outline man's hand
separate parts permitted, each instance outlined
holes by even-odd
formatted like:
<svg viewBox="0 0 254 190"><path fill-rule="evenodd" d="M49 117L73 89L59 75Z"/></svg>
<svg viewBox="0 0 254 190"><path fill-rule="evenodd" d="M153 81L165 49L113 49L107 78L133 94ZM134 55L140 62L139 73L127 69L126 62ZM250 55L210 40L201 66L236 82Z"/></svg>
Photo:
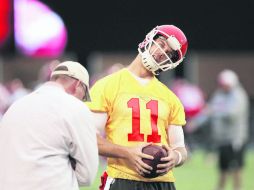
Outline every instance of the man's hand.
<svg viewBox="0 0 254 190"><path fill-rule="evenodd" d="M149 145L152 143L147 143L139 146L133 147L128 147L120 145L114 144L106 139L97 134L97 139L99 151L99 155L112 158L124 159L129 165L132 169L138 172L138 174L142 175L143 177L144 173L151 173L149 172L153 169L142 161L142 158L153 159L153 157L149 155L142 153L143 146L144 147Z"/></svg>
<svg viewBox="0 0 254 190"><path fill-rule="evenodd" d="M144 158L152 160L153 158L154 157L147 154L142 153L143 146L144 147L149 145L152 143L147 143L142 145L134 147L126 147L127 154L126 159L128 163L129 163L131 167L135 169L139 175L144 176L144 173L148 173L149 174L152 169L153 168L142 161L142 158Z"/></svg>
<svg viewBox="0 0 254 190"><path fill-rule="evenodd" d="M163 164L158 164L157 167L157 173L161 174L159 175L163 175L165 174L170 170L175 167L177 163L179 158L178 159L178 154L172 149L167 146L163 145L163 146L167 151L168 156L167 157L163 157L161 160L161 161L167 162Z"/></svg>

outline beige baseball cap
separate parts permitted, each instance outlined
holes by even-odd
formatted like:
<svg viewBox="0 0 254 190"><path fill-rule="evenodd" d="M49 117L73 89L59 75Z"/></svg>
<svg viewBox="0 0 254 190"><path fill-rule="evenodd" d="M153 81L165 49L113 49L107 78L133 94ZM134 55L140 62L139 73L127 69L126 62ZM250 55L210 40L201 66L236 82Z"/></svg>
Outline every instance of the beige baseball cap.
<svg viewBox="0 0 254 190"><path fill-rule="evenodd" d="M85 67L80 64L80 63L72 61L65 61L56 66L51 74L51 78L52 77L56 75L66 75L81 81L83 83L84 87L86 90L85 97L86 101L91 101L90 95L89 92L89 76L88 72Z"/></svg>

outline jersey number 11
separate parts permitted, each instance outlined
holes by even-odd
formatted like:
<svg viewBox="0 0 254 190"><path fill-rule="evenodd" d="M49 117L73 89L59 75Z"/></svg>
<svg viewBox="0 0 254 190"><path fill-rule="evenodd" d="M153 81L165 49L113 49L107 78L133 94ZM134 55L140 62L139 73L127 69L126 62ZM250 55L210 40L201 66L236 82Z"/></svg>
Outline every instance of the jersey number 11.
<svg viewBox="0 0 254 190"><path fill-rule="evenodd" d="M129 133L128 136L128 141L135 141L144 142L144 133L143 135L140 131L140 110L139 99L137 98L132 98L127 102L128 108L132 108L132 133ZM146 109L150 109L151 112L150 117L152 132L152 134L148 135L146 141L149 142L157 143L161 142L161 135L158 134L158 129L157 125L158 117L158 101L156 100L150 100L150 101L146 103Z"/></svg>

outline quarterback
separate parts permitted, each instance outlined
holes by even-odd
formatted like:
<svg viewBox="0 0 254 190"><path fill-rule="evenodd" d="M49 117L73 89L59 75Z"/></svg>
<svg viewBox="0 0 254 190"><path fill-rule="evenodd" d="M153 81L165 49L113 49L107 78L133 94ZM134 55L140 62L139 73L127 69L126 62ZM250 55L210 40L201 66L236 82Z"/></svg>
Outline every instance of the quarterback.
<svg viewBox="0 0 254 190"><path fill-rule="evenodd" d="M95 120L98 126L103 126L106 134L106 140L98 135L99 154L108 157L107 170L103 177L103 183L99 189L122 190L131 190L145 189L149 190L162 189L166 189L175 190L174 184L175 180L172 169L183 164L187 157L182 126L186 124L184 110L182 104L175 94L156 78L161 72L176 68L183 60L186 53L188 44L184 33L177 27L173 25L162 25L156 27L149 32L143 42L139 44L137 56L129 66L117 72L107 76L97 81L91 89L91 102L86 103L94 114ZM142 153L141 149L151 143L164 146L167 150L168 156L161 159L167 163L158 165L158 169L159 177L153 178L145 178L144 174L150 172L151 168L142 161L142 158L154 159L152 157Z"/></svg>

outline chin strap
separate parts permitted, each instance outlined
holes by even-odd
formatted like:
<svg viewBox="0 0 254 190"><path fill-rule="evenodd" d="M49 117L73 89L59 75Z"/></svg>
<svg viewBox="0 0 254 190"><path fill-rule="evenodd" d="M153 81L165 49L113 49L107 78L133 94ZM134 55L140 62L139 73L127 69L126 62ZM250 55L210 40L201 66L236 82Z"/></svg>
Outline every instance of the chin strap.
<svg viewBox="0 0 254 190"><path fill-rule="evenodd" d="M158 64L157 66L157 64L153 58L150 54L148 50L146 50L138 48L138 50L142 58L142 62L145 68L150 71L155 75L159 75L162 71L165 71L173 69L177 67L183 60L183 58L174 63L170 63L169 66L168 65L166 69L161 68Z"/></svg>

